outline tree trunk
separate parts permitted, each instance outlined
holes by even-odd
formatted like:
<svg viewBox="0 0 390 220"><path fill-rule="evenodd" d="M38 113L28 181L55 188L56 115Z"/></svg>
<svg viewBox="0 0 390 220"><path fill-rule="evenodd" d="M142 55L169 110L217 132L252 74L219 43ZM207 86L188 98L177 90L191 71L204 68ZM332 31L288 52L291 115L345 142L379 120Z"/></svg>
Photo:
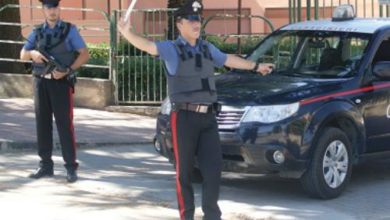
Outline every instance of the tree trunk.
<svg viewBox="0 0 390 220"><path fill-rule="evenodd" d="M22 39L21 30L21 26L16 26L0 25L0 40L4 40L19 41ZM19 59L19 56L22 45L18 44L0 43L0 58L15 59ZM0 22L5 22L20 23L20 11L17 7L16 9L7 8L0 12ZM21 63L0 61L0 73L21 73L25 72L24 64ZM0 8L8 4L19 4L19 0L0 0Z"/></svg>
<svg viewBox="0 0 390 220"><path fill-rule="evenodd" d="M169 16L168 23L168 34L167 38L171 40L176 38L178 34L178 32L173 15L173 13L169 13L168 16ZM178 8L183 5L186 1L187 0L168 0L168 7L169 9Z"/></svg>

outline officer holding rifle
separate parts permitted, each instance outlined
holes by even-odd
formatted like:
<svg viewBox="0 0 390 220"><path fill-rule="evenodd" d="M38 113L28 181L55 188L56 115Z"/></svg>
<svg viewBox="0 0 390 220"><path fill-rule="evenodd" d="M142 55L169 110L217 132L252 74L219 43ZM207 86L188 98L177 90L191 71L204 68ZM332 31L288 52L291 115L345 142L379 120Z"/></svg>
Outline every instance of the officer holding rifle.
<svg viewBox="0 0 390 220"><path fill-rule="evenodd" d="M38 150L38 154L41 158L38 169L30 175L30 178L38 179L44 177L49 177L53 176L53 162L52 158L53 142L52 126L53 122L52 118L54 114L61 145L63 158L65 162L65 167L67 171L67 181L70 183L77 181L77 170L75 137L73 123L73 98L75 78L74 71L87 62L89 58L89 54L84 41L75 26L60 19L60 15L59 0L40 0L42 3L42 10L45 17L45 22L37 26L29 36L21 52L20 56L22 60L33 60L34 88L34 97L36 120Z"/></svg>

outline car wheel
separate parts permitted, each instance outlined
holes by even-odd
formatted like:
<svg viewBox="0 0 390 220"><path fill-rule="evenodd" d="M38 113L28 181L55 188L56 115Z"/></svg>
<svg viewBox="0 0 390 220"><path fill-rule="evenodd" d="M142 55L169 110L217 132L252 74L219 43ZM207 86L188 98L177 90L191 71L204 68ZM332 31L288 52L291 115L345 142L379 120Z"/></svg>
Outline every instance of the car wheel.
<svg viewBox="0 0 390 220"><path fill-rule="evenodd" d="M155 137L153 143L154 148L156 151L157 152L162 155L163 151L162 153L162 146L160 142L157 137Z"/></svg>
<svg viewBox="0 0 390 220"><path fill-rule="evenodd" d="M314 150L311 161L307 170L301 178L301 182L304 190L314 197L325 199L329 199L337 197L342 193L350 179L352 170L352 148L349 139L343 131L337 128L326 128L321 134L314 146Z"/></svg>

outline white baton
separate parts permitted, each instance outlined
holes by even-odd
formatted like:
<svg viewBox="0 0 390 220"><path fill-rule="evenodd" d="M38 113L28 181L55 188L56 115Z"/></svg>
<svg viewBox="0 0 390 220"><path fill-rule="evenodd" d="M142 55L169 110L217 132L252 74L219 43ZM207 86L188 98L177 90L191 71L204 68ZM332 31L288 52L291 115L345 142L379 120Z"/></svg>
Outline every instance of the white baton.
<svg viewBox="0 0 390 220"><path fill-rule="evenodd" d="M127 22L134 7L137 0L132 0L132 1L127 10L125 16L124 21Z"/></svg>

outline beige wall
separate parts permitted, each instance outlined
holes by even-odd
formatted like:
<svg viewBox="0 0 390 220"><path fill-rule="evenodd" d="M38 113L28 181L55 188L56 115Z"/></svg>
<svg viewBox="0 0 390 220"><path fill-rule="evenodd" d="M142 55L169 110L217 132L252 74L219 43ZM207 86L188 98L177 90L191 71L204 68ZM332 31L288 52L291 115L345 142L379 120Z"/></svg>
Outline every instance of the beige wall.
<svg viewBox="0 0 390 220"><path fill-rule="evenodd" d="M75 99L74 97L75 106L82 107L97 109L102 109L107 106L114 104L113 91L113 87L112 82L108 80L100 79L79 78L75 90ZM31 75L19 74L8 74L2 73L0 76L0 98L12 98L16 97L21 98L33 98L33 78Z"/></svg>

